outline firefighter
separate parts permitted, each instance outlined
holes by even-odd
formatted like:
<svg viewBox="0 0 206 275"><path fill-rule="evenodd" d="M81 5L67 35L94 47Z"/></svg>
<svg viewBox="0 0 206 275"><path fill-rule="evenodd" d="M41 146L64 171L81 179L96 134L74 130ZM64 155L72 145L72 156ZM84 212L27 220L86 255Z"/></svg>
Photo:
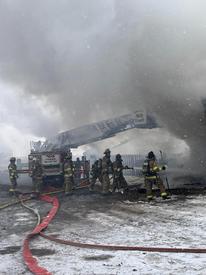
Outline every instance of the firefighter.
<svg viewBox="0 0 206 275"><path fill-rule="evenodd" d="M63 167L64 177L65 194L65 195L69 195L71 192L74 186L74 165L72 159L72 154L73 153L69 152L64 161Z"/></svg>
<svg viewBox="0 0 206 275"><path fill-rule="evenodd" d="M91 171L91 181L90 188L89 186L90 191L93 191L94 189L95 184L97 179L99 179L100 183L101 181L101 159L97 160L96 160L92 166Z"/></svg>
<svg viewBox="0 0 206 275"><path fill-rule="evenodd" d="M101 184L102 184L102 159L101 157L98 161L98 177Z"/></svg>
<svg viewBox="0 0 206 275"><path fill-rule="evenodd" d="M31 172L32 182L33 182L34 190L35 192L40 193L42 189L43 181L43 169L39 159L34 158L33 160Z"/></svg>
<svg viewBox="0 0 206 275"><path fill-rule="evenodd" d="M88 179L89 182L90 167L90 161L86 159L86 155L85 157L85 175L86 179Z"/></svg>
<svg viewBox="0 0 206 275"><path fill-rule="evenodd" d="M77 157L75 167L75 178L77 179L78 183L79 183L81 175L80 168L81 170L81 162L79 158L80 157Z"/></svg>
<svg viewBox="0 0 206 275"><path fill-rule="evenodd" d="M114 193L117 188L118 190L123 188L124 193L127 189L128 191L128 185L123 174L123 169L129 169L129 167L127 166L123 166L122 162L123 162L122 158L120 154L118 154L116 155L116 159L113 163L113 191Z"/></svg>
<svg viewBox="0 0 206 275"><path fill-rule="evenodd" d="M10 163L8 167L9 173L9 175L11 186L9 190L10 193L15 192L17 185L17 180L18 176L17 172L16 159L17 158L14 157L10 158Z"/></svg>
<svg viewBox="0 0 206 275"><path fill-rule="evenodd" d="M102 178L102 192L103 194L107 194L109 193L110 185L110 181L109 174L113 173L113 165L111 159L110 160L111 155L111 151L108 149L106 149L104 153L105 156L103 157L102 162L101 176Z"/></svg>
<svg viewBox="0 0 206 275"><path fill-rule="evenodd" d="M33 172L35 168L36 158L33 158L31 162L31 165L29 175L31 177L34 190L35 190L35 181L33 176Z"/></svg>
<svg viewBox="0 0 206 275"><path fill-rule="evenodd" d="M168 197L168 194L166 193L164 185L159 173L161 170L165 170L167 168L164 166L160 167L157 162L154 153L151 151L150 151L145 161L144 162L142 171L145 179L145 183L147 199L150 201L154 198L153 197L152 188L154 184L160 189L160 193L162 198L165 199Z"/></svg>

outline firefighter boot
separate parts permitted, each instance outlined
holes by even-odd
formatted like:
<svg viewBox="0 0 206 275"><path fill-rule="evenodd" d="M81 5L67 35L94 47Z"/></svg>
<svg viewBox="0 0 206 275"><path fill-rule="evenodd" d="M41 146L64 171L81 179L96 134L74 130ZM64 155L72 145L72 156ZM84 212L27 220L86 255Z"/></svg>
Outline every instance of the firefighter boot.
<svg viewBox="0 0 206 275"><path fill-rule="evenodd" d="M153 200L153 196L152 195L148 195L147 198L148 202L151 202Z"/></svg>
<svg viewBox="0 0 206 275"><path fill-rule="evenodd" d="M166 192L162 192L161 195L162 199L164 200L169 198L167 193Z"/></svg>
<svg viewBox="0 0 206 275"><path fill-rule="evenodd" d="M9 190L9 195L12 196L16 194L16 191L12 186Z"/></svg>

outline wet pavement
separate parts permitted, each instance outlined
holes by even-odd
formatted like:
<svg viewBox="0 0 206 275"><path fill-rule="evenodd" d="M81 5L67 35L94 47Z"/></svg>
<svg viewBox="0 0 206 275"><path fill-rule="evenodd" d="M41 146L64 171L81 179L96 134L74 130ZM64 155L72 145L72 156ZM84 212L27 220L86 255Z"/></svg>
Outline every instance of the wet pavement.
<svg viewBox="0 0 206 275"><path fill-rule="evenodd" d="M206 221L205 216L206 196L201 194L187 195L175 195L169 200L164 201L157 197L154 202L148 203L144 200L144 194L140 195L138 200L129 200L118 194L103 196L97 192L92 194L87 191L79 191L72 195L67 197L62 194L58 195L60 203L60 208L56 217L48 227L46 233L55 235L62 239L69 239L82 242L123 245L153 246L168 247L193 247L206 248ZM53 274L102 274L205 274L206 262L206 255L195 254L155 253L132 251L132 252L83 249L57 244L37 236L31 244L32 252L42 266L48 269ZM0 265L1 274L31 274L23 263L22 254L22 245L25 237L34 227L36 223L36 217L20 205L16 205L1 211L0 233L0 240L1 244L0 255L1 260ZM26 202L31 207L37 209L42 217L48 213L51 205L35 200ZM6 191L1 191L1 202L15 199L8 196Z"/></svg>

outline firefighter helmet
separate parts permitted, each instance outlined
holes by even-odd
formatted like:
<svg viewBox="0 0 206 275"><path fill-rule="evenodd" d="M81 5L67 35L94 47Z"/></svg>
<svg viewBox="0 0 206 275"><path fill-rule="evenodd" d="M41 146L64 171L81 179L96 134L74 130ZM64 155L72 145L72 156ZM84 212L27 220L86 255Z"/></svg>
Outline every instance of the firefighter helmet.
<svg viewBox="0 0 206 275"><path fill-rule="evenodd" d="M15 157L11 157L10 160L10 162L15 162L16 160L16 158Z"/></svg>
<svg viewBox="0 0 206 275"><path fill-rule="evenodd" d="M104 154L110 154L111 152L109 148L107 148L104 152Z"/></svg>
<svg viewBox="0 0 206 275"><path fill-rule="evenodd" d="M65 160L71 160L72 158L72 153L70 152L65 156Z"/></svg>
<svg viewBox="0 0 206 275"><path fill-rule="evenodd" d="M116 155L116 160L121 160L121 155L119 154Z"/></svg>
<svg viewBox="0 0 206 275"><path fill-rule="evenodd" d="M150 160L155 160L156 158L154 153L152 152L154 151L150 151L148 154L147 158Z"/></svg>
<svg viewBox="0 0 206 275"><path fill-rule="evenodd" d="M66 154L65 159L71 159L72 157L72 153L70 148L69 148Z"/></svg>

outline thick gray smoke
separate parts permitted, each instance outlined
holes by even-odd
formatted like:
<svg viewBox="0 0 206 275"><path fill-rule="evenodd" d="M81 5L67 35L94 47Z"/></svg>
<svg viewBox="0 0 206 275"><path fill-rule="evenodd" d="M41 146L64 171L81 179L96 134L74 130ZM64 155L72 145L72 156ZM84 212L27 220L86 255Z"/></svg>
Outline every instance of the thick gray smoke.
<svg viewBox="0 0 206 275"><path fill-rule="evenodd" d="M78 0L56 1L52 0L38 1L21 0L17 1L1 0L0 5L0 74L2 79L19 87L26 93L42 96L46 96L48 104L52 104L62 115L61 125L66 129L138 109L143 106L149 111L154 112L159 120L168 130L171 134L187 142L191 150L191 158L195 159L195 163L199 165L200 161L204 165L205 157L203 153L206 131L203 120L201 98L205 96L206 81L204 73L206 66L205 54L206 44L206 39L204 35L206 28L205 10L206 6L205 1L185 0L180 1L158 0L132 0L128 1L120 0L90 0L84 1ZM48 135L42 126L42 135Z"/></svg>

